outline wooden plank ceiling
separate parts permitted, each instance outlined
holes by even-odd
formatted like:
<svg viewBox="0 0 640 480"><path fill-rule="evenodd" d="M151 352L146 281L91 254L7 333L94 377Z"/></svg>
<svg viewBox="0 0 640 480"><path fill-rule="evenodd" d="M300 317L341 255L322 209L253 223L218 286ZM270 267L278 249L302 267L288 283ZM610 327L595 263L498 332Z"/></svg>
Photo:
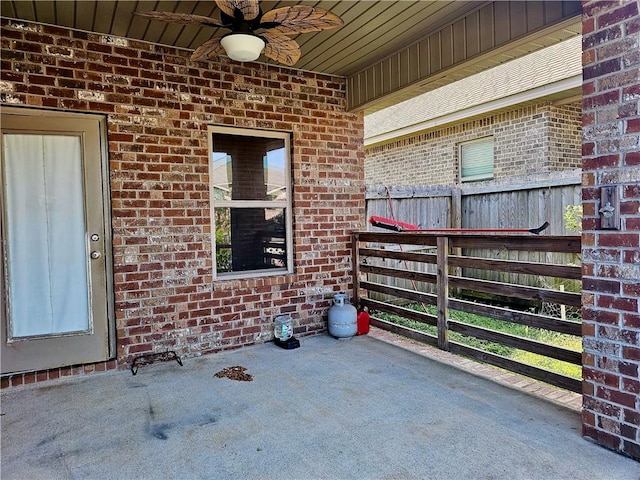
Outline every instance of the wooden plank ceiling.
<svg viewBox="0 0 640 480"><path fill-rule="evenodd" d="M489 7L496 12L491 21L492 37L494 43L504 29L513 30L510 23L511 9L527 23L527 16L542 17L533 19L542 28L576 14L580 7L580 1L560 2L511 2L422 0L412 1L325 0L321 1L260 1L260 7L265 12L277 7L301 4L324 8L340 16L346 24L340 29L304 34L294 37L301 47L302 55L295 68L343 76L350 79L350 88L355 95L349 102L352 110L375 109L376 100L384 97L387 103L393 102L394 90L400 91L409 85L420 83L423 92L431 88L422 76L436 73L418 68L421 52L412 52L411 47L467 18L478 18L481 22L483 12ZM0 13L2 17L70 27L82 30L124 37L193 50L213 36L221 36L229 30L211 27L169 24L132 15L137 11L163 11L195 14L219 18L220 12L213 1L55 0L2 0ZM378 87L366 93L362 86L373 81L369 70L378 66L389 68L384 62L404 54L420 78L408 78L405 86L400 83L390 90ZM476 70L508 60L579 33L562 25L560 35L556 30L552 37L526 45L521 42L513 52L501 51L501 57L476 63ZM483 37L472 37L457 43L473 50L473 45L488 41ZM439 43L438 47L431 43L429 48L450 49L456 45ZM452 51L449 56L466 60L465 56ZM502 26L494 24L502 18L505 22ZM258 61L271 62L262 56ZM535 9L526 4L539 5Z"/></svg>

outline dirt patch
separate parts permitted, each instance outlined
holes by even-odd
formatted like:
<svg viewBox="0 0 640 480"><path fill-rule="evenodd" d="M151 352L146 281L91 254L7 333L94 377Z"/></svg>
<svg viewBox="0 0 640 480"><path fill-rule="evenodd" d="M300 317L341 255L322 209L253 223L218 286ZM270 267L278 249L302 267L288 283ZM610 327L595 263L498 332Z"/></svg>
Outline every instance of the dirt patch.
<svg viewBox="0 0 640 480"><path fill-rule="evenodd" d="M253 381L253 376L244 372L247 370L245 367L239 366L231 366L233 367L228 367L218 372L213 376L220 378L226 377L232 380L243 381Z"/></svg>

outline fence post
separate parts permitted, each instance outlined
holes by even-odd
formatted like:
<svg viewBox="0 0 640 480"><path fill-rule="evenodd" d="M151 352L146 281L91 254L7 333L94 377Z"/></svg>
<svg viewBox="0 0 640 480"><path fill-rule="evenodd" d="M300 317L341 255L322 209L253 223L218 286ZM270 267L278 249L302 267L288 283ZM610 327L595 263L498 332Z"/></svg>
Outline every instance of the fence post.
<svg viewBox="0 0 640 480"><path fill-rule="evenodd" d="M438 342L438 347L443 350L449 351L448 338L449 295L448 276L448 266L449 240L447 236L437 237L437 301L438 313L437 320Z"/></svg>
<svg viewBox="0 0 640 480"><path fill-rule="evenodd" d="M358 311L360 306L359 293L359 237L359 233L355 232L351 234L352 246L352 266L353 288L353 303Z"/></svg>
<svg viewBox="0 0 640 480"><path fill-rule="evenodd" d="M453 186L451 192L451 218L450 220L452 228L463 228L462 223L462 191L460 187ZM463 271L461 267L456 267L452 269L451 274L455 276L462 276ZM452 250L452 255L458 256L462 255L462 248L456 248ZM459 297L459 289L454 289L454 295Z"/></svg>
<svg viewBox="0 0 640 480"><path fill-rule="evenodd" d="M452 187L451 192L451 201L450 208L451 206L450 217L450 224L451 228L462 228L462 193L460 187Z"/></svg>

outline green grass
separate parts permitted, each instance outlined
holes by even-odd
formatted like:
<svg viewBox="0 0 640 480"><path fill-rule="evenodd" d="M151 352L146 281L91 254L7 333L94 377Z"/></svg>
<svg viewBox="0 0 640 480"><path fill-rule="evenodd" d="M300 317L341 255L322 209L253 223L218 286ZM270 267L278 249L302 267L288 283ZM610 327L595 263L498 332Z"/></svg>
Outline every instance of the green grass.
<svg viewBox="0 0 640 480"><path fill-rule="evenodd" d="M493 319L455 310L450 310L450 319L463 323L522 337L580 352L582 349L581 338L575 336ZM543 356L515 348L449 331L449 340L499 355L524 363L578 379L581 379L581 366ZM378 317L396 324L424 332L437 337L437 328L433 326L394 315L385 313L378 313ZM413 304L407 307L417 311L425 312L423 306L419 304ZM438 312L434 306L426 305L427 313L434 315Z"/></svg>

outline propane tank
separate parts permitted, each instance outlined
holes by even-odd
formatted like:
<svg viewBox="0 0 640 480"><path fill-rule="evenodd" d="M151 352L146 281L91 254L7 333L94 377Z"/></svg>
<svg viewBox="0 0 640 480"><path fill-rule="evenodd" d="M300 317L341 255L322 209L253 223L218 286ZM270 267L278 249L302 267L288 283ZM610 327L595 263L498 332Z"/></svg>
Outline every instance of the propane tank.
<svg viewBox="0 0 640 480"><path fill-rule="evenodd" d="M369 333L370 325L370 315L368 312L368 308L362 306L358 312L357 319L357 335L363 335Z"/></svg>
<svg viewBox="0 0 640 480"><path fill-rule="evenodd" d="M344 339L353 337L357 331L357 311L355 307L349 303L349 296L344 293L339 293L334 295L334 305L329 309L328 316L328 327L330 335L339 339Z"/></svg>

